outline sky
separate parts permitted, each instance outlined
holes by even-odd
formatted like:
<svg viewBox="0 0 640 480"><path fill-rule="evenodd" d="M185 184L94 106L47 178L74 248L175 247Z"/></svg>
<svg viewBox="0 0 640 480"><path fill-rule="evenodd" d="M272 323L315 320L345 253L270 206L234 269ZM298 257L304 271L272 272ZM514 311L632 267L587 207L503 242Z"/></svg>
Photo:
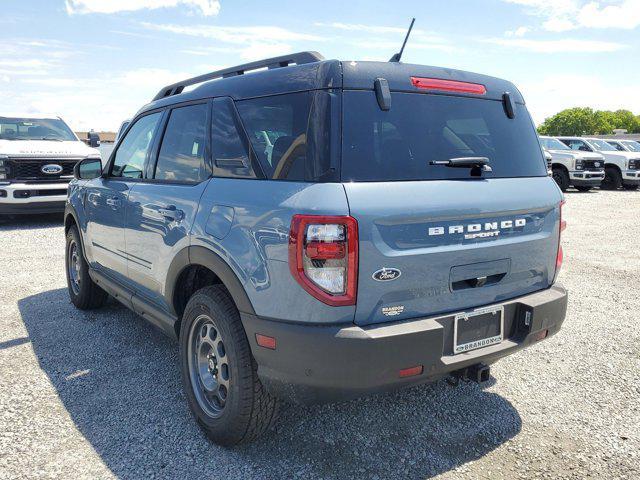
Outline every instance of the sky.
<svg viewBox="0 0 640 480"><path fill-rule="evenodd" d="M303 50L317 50L327 58L387 61L400 47L411 17L416 17L415 27L404 53L403 62L457 68L509 79L521 90L536 124L566 107L587 106L599 109L629 109L640 115L640 0L587 1L583 0L447 0L394 1L324 0L319 2L273 0L0 0L0 115L29 114L54 114L65 119L76 130L116 130L121 122L151 100L162 86L182 79L240 63Z"/></svg>

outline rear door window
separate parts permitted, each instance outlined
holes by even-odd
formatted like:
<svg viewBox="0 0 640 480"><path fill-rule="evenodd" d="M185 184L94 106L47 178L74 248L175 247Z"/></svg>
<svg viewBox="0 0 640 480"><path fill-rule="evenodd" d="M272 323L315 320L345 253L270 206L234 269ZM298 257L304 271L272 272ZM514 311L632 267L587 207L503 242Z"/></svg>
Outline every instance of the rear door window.
<svg viewBox="0 0 640 480"><path fill-rule="evenodd" d="M488 157L493 172L484 172L482 177L522 177L547 175L545 163L532 122L524 106L519 105L514 119L507 118L501 101L441 95L393 93L390 111L382 111L379 107L374 93L370 91L344 91L343 116L342 181L390 181L470 178L470 168L452 168L430 164L430 162L462 157Z"/></svg>
<svg viewBox="0 0 640 480"><path fill-rule="evenodd" d="M179 182L197 183L209 177L209 171L205 163L205 137L207 118L207 104L198 104L173 109L170 114L159 152L154 178L160 180Z"/></svg>

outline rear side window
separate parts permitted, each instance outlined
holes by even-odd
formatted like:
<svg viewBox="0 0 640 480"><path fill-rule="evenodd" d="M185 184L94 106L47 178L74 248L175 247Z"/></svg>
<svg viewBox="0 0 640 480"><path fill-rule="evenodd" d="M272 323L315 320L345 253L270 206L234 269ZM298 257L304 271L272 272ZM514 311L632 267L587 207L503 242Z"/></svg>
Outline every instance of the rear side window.
<svg viewBox="0 0 640 480"><path fill-rule="evenodd" d="M488 157L493 172L484 172L482 177L522 177L547 175L545 164L532 122L524 106L519 105L515 119L509 119L505 114L502 102L475 98L440 95L393 93L390 111L381 111L373 91L345 91L343 101L344 119L343 128L342 181L390 181L442 179L470 179L470 169L430 165L431 161L440 161L463 157Z"/></svg>
<svg viewBox="0 0 640 480"><path fill-rule="evenodd" d="M309 92L303 92L242 101L236 104L259 161L267 178L294 180L304 180L307 141L306 137L311 97Z"/></svg>
<svg viewBox="0 0 640 480"><path fill-rule="evenodd" d="M140 179L143 178L144 166L152 141L155 132L162 114L160 111L140 118L136 121L118 147L116 152L111 171L111 177Z"/></svg>
<svg viewBox="0 0 640 480"><path fill-rule="evenodd" d="M170 181L196 183L204 180L210 176L204 160L207 111L207 104L198 104L172 109L162 141L155 170L155 179Z"/></svg>
<svg viewBox="0 0 640 480"><path fill-rule="evenodd" d="M338 171L340 136L340 94L330 90L320 90L280 95L240 101L235 103L252 146L253 151L266 177L272 179L299 181L338 181Z"/></svg>

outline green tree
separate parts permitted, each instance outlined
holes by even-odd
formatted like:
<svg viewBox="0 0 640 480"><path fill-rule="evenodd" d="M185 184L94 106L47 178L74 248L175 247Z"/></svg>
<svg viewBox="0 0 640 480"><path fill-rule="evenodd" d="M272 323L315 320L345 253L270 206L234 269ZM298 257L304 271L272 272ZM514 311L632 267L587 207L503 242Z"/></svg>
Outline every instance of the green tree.
<svg viewBox="0 0 640 480"><path fill-rule="evenodd" d="M593 109L586 107L575 107L577 108L566 109L546 119L538 128L538 133L546 135L582 135L593 134L596 127L595 113Z"/></svg>
<svg viewBox="0 0 640 480"><path fill-rule="evenodd" d="M635 116L631 111L622 109L615 111L600 111L585 107L577 107L564 110L546 119L538 128L539 133L545 135L579 135L608 134L612 133L613 129L625 129L630 133L640 133L640 116Z"/></svg>

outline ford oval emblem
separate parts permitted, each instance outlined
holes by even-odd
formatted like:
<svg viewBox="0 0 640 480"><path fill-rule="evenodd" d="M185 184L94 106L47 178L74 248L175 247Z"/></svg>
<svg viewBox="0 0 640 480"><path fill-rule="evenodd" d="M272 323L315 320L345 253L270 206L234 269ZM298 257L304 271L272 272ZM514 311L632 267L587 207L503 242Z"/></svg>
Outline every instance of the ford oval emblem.
<svg viewBox="0 0 640 480"><path fill-rule="evenodd" d="M41 172L45 174L54 175L55 175L59 174L63 172L63 168L61 165L55 164L48 164L41 167Z"/></svg>
<svg viewBox="0 0 640 480"><path fill-rule="evenodd" d="M595 167L600 167L600 162L595 162Z"/></svg>
<svg viewBox="0 0 640 480"><path fill-rule="evenodd" d="M389 268L385 267L373 273L372 278L377 281L389 281L397 279L401 276L401 270L394 268Z"/></svg>

